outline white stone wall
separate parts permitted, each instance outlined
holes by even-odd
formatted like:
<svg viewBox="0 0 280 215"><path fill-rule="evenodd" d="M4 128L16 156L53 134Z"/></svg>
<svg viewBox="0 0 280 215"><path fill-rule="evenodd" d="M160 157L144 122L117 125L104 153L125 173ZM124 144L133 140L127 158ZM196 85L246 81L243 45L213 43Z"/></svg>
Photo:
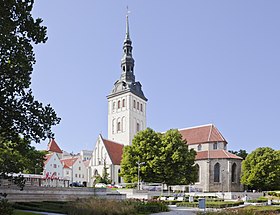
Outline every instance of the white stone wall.
<svg viewBox="0 0 280 215"><path fill-rule="evenodd" d="M108 139L121 143L125 145L131 145L133 137L137 133L137 129L142 130L146 129L146 101L133 94L129 92L124 94L108 99ZM138 127L137 125L138 122Z"/></svg>
<svg viewBox="0 0 280 215"><path fill-rule="evenodd" d="M87 182L87 178L88 178L87 174L87 169L84 164L84 163L80 157L78 157L78 158L75 162L72 167L68 168L63 168L64 178L68 180L72 183L73 182L78 182L82 184L83 182Z"/></svg>
<svg viewBox="0 0 280 215"><path fill-rule="evenodd" d="M56 176L60 178L63 178L63 166L57 154L58 153L53 153L53 154L49 160L44 167L44 169L43 173L45 177L48 173L48 176L52 176L54 172Z"/></svg>

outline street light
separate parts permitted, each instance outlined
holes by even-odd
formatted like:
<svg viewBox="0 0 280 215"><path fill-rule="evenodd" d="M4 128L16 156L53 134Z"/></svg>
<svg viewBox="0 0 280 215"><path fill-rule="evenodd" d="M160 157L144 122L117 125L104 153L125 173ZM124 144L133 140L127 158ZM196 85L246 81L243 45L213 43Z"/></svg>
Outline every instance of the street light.
<svg viewBox="0 0 280 215"><path fill-rule="evenodd" d="M140 166L146 163L144 162L138 162L140 161L136 162L136 163L138 166L138 190L140 190Z"/></svg>

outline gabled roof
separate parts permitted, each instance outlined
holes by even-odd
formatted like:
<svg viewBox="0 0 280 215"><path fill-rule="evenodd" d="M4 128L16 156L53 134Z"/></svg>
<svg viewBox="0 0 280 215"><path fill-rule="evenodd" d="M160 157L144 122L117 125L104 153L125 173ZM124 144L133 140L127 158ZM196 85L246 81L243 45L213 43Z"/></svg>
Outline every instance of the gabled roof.
<svg viewBox="0 0 280 215"><path fill-rule="evenodd" d="M242 158L236 155L224 150L211 150L209 151L203 151L197 152L195 160L199 160L212 159L238 159L242 160Z"/></svg>
<svg viewBox="0 0 280 215"><path fill-rule="evenodd" d="M123 147L124 147L123 145L110 140L105 139L100 135L102 139L109 156L111 160L114 165L120 165L122 159Z"/></svg>
<svg viewBox="0 0 280 215"><path fill-rule="evenodd" d="M62 151L54 139L50 139L50 142L48 144L48 151L59 153L64 153Z"/></svg>
<svg viewBox="0 0 280 215"><path fill-rule="evenodd" d="M188 145L189 144L195 144L213 142L227 142L225 139L216 127L212 124L207 124L209 125L204 125L200 126L187 128L183 129L179 129L179 131L184 139L186 139Z"/></svg>
<svg viewBox="0 0 280 215"><path fill-rule="evenodd" d="M72 167L74 163L75 163L78 158L76 157L71 158L73 157L69 158L67 158L59 160L63 163L64 168L68 168Z"/></svg>

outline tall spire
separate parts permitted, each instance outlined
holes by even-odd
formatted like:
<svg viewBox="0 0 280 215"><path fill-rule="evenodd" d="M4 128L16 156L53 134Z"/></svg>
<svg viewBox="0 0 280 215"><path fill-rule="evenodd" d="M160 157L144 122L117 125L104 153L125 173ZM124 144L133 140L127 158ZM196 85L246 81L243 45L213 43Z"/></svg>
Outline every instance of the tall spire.
<svg viewBox="0 0 280 215"><path fill-rule="evenodd" d="M121 61L121 65L122 71L121 80L122 80L128 83L133 83L135 82L134 69L134 60L132 56L132 42L130 38L129 29L129 22L128 17L129 19L128 12L127 11L126 20L126 33L124 42L123 47L123 55Z"/></svg>
<svg viewBox="0 0 280 215"><path fill-rule="evenodd" d="M130 40L129 29L129 17L127 13L126 18L126 31L125 40Z"/></svg>
<svg viewBox="0 0 280 215"><path fill-rule="evenodd" d="M114 87L111 94L107 97L109 98L114 95L117 94L122 93L131 92L138 96L146 101L147 101L147 99L144 95L143 91L142 91L140 82L135 81L134 68L134 60L132 54L132 41L130 37L129 26L129 12L127 7L126 24L126 28L125 39L123 45L123 54L121 60L121 70L122 70L121 74L120 79L115 82Z"/></svg>

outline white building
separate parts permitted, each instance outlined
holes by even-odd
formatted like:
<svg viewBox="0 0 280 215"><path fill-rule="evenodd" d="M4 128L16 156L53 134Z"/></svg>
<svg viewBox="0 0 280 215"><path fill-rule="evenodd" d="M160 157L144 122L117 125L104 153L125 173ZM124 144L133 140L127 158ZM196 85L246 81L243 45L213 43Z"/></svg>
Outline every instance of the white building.
<svg viewBox="0 0 280 215"><path fill-rule="evenodd" d="M118 184L122 182L122 179L118 175L120 171L120 163L122 158L123 144L116 143L116 142L105 139L100 135L99 135L97 140L95 146L92 157L89 164L88 173L90 177L89 178L89 186L93 186L95 183L96 176L102 176L102 175L104 171L104 165L106 164L107 169L107 173L108 173L113 184Z"/></svg>
<svg viewBox="0 0 280 215"><path fill-rule="evenodd" d="M63 177L63 164L62 164L58 155L58 153L54 152L50 154L48 154L46 155L46 159L44 163L44 165L43 174L45 178L57 178L62 179Z"/></svg>
<svg viewBox="0 0 280 215"><path fill-rule="evenodd" d="M62 159L60 160L63 165L63 171L64 179L66 179L70 181L71 183L74 182L78 182L82 184L87 184L87 170L84 163L80 157L78 155L77 157L73 157Z"/></svg>
<svg viewBox="0 0 280 215"><path fill-rule="evenodd" d="M81 159L84 161L90 160L92 155L92 152L94 151L90 150L81 150L80 155Z"/></svg>

